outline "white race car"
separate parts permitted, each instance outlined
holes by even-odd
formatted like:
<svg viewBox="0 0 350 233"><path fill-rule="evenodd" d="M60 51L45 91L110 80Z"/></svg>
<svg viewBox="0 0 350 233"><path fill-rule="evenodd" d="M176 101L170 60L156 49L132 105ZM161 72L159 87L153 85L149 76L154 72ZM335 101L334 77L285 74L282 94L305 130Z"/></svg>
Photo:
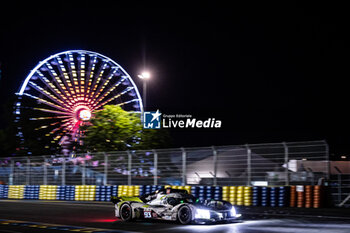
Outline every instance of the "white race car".
<svg viewBox="0 0 350 233"><path fill-rule="evenodd" d="M185 190L173 189L169 188L167 189L160 189L153 193L139 197L129 197L125 196L117 197L112 197L112 201L115 205L115 216L125 221L130 221L138 219L160 219L164 220L177 221L183 224L189 224L193 222L197 222L201 223L212 222L227 221L234 220L240 217L242 215L237 213L235 208L228 202L220 200L213 200L201 202L198 199L191 195Z"/></svg>

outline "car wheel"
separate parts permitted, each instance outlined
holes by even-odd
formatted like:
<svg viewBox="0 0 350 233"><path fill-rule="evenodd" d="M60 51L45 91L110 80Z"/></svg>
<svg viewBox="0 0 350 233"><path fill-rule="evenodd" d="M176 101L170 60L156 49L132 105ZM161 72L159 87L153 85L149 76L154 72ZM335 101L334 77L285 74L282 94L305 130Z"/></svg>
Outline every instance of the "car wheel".
<svg viewBox="0 0 350 233"><path fill-rule="evenodd" d="M123 203L121 207L120 208L120 218L124 221L130 221L134 220L132 218L132 209L130 205L131 204L126 203L124 205Z"/></svg>
<svg viewBox="0 0 350 233"><path fill-rule="evenodd" d="M177 213L178 221L182 224L189 224L192 220L192 211L190 207L186 205L184 205L180 207Z"/></svg>

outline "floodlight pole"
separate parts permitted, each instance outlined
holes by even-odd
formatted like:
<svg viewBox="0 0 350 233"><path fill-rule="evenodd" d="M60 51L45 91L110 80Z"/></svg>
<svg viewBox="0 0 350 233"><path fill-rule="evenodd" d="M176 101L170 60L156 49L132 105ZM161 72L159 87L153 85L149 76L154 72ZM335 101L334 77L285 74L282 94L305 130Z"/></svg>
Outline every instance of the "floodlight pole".
<svg viewBox="0 0 350 233"><path fill-rule="evenodd" d="M146 102L147 94L146 96L147 92L147 82L144 78L143 83L143 107L145 111L146 107Z"/></svg>

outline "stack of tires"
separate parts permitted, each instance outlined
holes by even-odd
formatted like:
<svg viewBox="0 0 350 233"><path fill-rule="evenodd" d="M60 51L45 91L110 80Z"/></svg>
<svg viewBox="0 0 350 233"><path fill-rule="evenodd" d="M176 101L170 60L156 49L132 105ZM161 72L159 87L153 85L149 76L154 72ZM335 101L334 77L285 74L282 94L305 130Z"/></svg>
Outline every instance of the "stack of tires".
<svg viewBox="0 0 350 233"><path fill-rule="evenodd" d="M290 186L290 207L296 207L296 198L297 200L296 193L296 186Z"/></svg>
<svg viewBox="0 0 350 233"><path fill-rule="evenodd" d="M206 186L205 189L205 200L209 200L213 199L214 195L213 196L214 187L210 186Z"/></svg>
<svg viewBox="0 0 350 233"><path fill-rule="evenodd" d="M322 186L316 185L315 187L314 185L313 196L313 208L319 208L321 207L322 193Z"/></svg>
<svg viewBox="0 0 350 233"><path fill-rule="evenodd" d="M266 207L270 205L270 188L268 187L261 187L261 206L262 206Z"/></svg>
<svg viewBox="0 0 350 233"><path fill-rule="evenodd" d="M297 197L297 207L299 208L303 208L305 204L304 188L304 186L303 185L299 185L295 188L298 188L296 189Z"/></svg>
<svg viewBox="0 0 350 233"><path fill-rule="evenodd" d="M91 201L95 200L96 185L77 185L75 191L75 200L80 201Z"/></svg>
<svg viewBox="0 0 350 233"><path fill-rule="evenodd" d="M289 199L290 188L287 186L283 186L279 187L278 203L278 207L285 207L289 205L288 201Z"/></svg>
<svg viewBox="0 0 350 233"><path fill-rule="evenodd" d="M164 186L158 185L152 185L151 192L155 192L157 190L164 188Z"/></svg>
<svg viewBox="0 0 350 233"><path fill-rule="evenodd" d="M197 198L201 201L204 201L206 198L206 190L205 186L198 186L198 194Z"/></svg>
<svg viewBox="0 0 350 233"><path fill-rule="evenodd" d="M237 203L237 186L230 186L229 191L229 200L232 205L236 205Z"/></svg>
<svg viewBox="0 0 350 233"><path fill-rule="evenodd" d="M252 204L252 187L248 186L245 186L244 189L244 198L243 202L244 206L251 206Z"/></svg>
<svg viewBox="0 0 350 233"><path fill-rule="evenodd" d="M190 193L195 197L198 198L198 195L199 191L198 193L199 187L195 186L192 186L191 189Z"/></svg>
<svg viewBox="0 0 350 233"><path fill-rule="evenodd" d="M229 201L229 186L223 186L222 189L222 199L226 201Z"/></svg>
<svg viewBox="0 0 350 233"><path fill-rule="evenodd" d="M140 186L136 185L136 186L123 185L119 185L117 191L118 189L117 194L119 196L139 196L141 192L142 194L143 192L144 191L140 192ZM153 192L152 190L151 192Z"/></svg>
<svg viewBox="0 0 350 233"><path fill-rule="evenodd" d="M146 186L142 186L142 191L140 191L140 194L143 195L151 193L152 187L151 185L144 185Z"/></svg>
<svg viewBox="0 0 350 233"><path fill-rule="evenodd" d="M111 194L112 196L112 186L97 186L96 189L95 200L98 201L109 201L110 199Z"/></svg>
<svg viewBox="0 0 350 233"><path fill-rule="evenodd" d="M217 186L212 188L214 189L213 192L213 198L216 200L221 200L223 199L222 196L223 198L222 193L222 188L221 186Z"/></svg>
<svg viewBox="0 0 350 233"><path fill-rule="evenodd" d="M57 200L65 200L66 191L66 187L68 186L57 186L57 191L56 196Z"/></svg>
<svg viewBox="0 0 350 233"><path fill-rule="evenodd" d="M24 185L11 185L9 188L8 194L8 198L13 199L23 199L24 193Z"/></svg>
<svg viewBox="0 0 350 233"><path fill-rule="evenodd" d="M244 186L238 186L237 188L236 201L236 205L243 205L244 203Z"/></svg>
<svg viewBox="0 0 350 233"><path fill-rule="evenodd" d="M253 186L255 187L252 187L252 205L255 206L260 206L261 204L261 187L257 186Z"/></svg>
<svg viewBox="0 0 350 233"><path fill-rule="evenodd" d="M65 186L65 195L64 200L70 201L74 201L75 199L75 186Z"/></svg>
<svg viewBox="0 0 350 233"><path fill-rule="evenodd" d="M9 186L7 185L0 185L0 199L3 199L8 198L8 194Z"/></svg>
<svg viewBox="0 0 350 233"><path fill-rule="evenodd" d="M305 188L305 208L311 208L313 205L312 201L313 191L313 186L309 185L306 185Z"/></svg>
<svg viewBox="0 0 350 233"><path fill-rule="evenodd" d="M39 199L39 194L40 186L38 185L26 185L24 191L24 199L30 199L32 200Z"/></svg>
<svg viewBox="0 0 350 233"><path fill-rule="evenodd" d="M39 199L44 200L56 200L57 186L55 185L41 185L40 188L39 195Z"/></svg>
<svg viewBox="0 0 350 233"><path fill-rule="evenodd" d="M277 205L279 190L279 188L277 187L270 187L270 206L272 207L276 207Z"/></svg>

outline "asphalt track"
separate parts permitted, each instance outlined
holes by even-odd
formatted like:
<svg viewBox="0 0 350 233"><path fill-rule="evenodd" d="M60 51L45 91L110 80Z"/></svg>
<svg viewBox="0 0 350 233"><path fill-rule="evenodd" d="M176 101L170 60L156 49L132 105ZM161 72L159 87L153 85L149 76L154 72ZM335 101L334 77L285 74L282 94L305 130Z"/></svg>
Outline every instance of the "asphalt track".
<svg viewBox="0 0 350 233"><path fill-rule="evenodd" d="M292 232L315 233L330 232L334 233L341 232L350 232L350 217L313 216L301 215L285 215L257 213L246 213L243 219L234 223L224 224L202 225L187 225L185 226L170 222L159 221L145 222L123 222L114 218L114 209L112 204L106 203L92 203L49 201L0 200L0 232L7 233L30 232L91 232L103 232L107 233L112 232L118 233L135 232L167 232L165 233L178 232L184 233L191 232L228 232L232 233L249 232Z"/></svg>

